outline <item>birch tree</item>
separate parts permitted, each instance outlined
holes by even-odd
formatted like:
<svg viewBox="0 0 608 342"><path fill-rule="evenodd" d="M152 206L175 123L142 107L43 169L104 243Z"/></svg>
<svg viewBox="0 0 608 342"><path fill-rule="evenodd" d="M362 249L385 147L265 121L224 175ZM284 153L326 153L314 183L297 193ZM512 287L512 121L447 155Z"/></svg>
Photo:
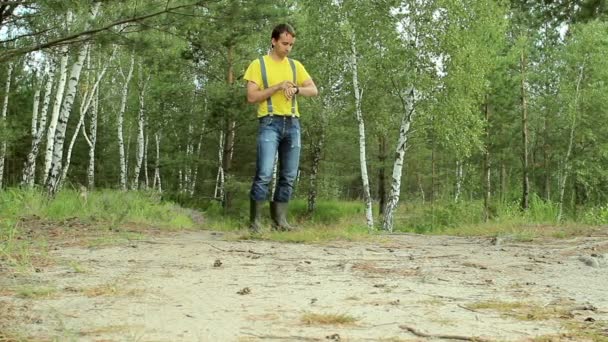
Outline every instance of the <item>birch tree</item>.
<svg viewBox="0 0 608 342"><path fill-rule="evenodd" d="M53 141L51 165L45 186L49 195L54 195L60 188L60 179L63 166L63 151L67 126L69 118L71 114L73 103L76 95L78 83L85 59L89 49L89 44L85 43L80 52L77 59L71 69L69 81L66 87L66 93L65 98L61 107L61 111L57 123L55 134Z"/></svg>
<svg viewBox="0 0 608 342"><path fill-rule="evenodd" d="M42 184L46 184L51 167L53 152L56 131L62 104L64 99L65 87L67 80L67 75L68 71L67 68L69 56L69 52L68 45L64 45L59 50L60 57L59 78L56 89L54 102L50 120L46 137L46 146L44 170L42 176ZM69 27L71 23L73 14L70 10L66 15L66 23Z"/></svg>
<svg viewBox="0 0 608 342"><path fill-rule="evenodd" d="M132 191L138 189L141 169L144 157L145 147L145 125L146 121L145 110L145 99L147 86L150 79L150 74L143 76L143 67L140 62L139 69L140 76L139 97L139 105L138 128L136 151L136 159L131 187Z"/></svg>
<svg viewBox="0 0 608 342"><path fill-rule="evenodd" d="M351 61L353 89L355 100L355 114L357 119L359 131L359 158L362 184L363 188L365 208L365 213L367 224L369 230L373 230L373 211L369 180L367 169L366 146L365 125L361 108L361 101L363 90L359 87L358 70L357 66L358 62L357 56L356 39L355 33L351 31Z"/></svg>
<svg viewBox="0 0 608 342"><path fill-rule="evenodd" d="M125 149L123 129L124 129L124 117L126 109L128 97L129 84L133 75L135 60L134 52L131 52L129 68L126 75L123 72L122 68L119 69L124 81L122 91L122 95L119 110L117 114L117 134L119 154L120 174L120 187L123 191L127 191L127 165Z"/></svg>
<svg viewBox="0 0 608 342"><path fill-rule="evenodd" d="M60 180L60 184L63 184L67 176L70 165L73 147L79 134L82 129L86 138L86 132L84 131L84 127L86 114L91 107L93 101L98 94L98 89L101 81L114 57L115 49L113 50L111 57L101 64L101 68L94 78L94 84L90 87L86 87L86 91L82 95L79 112L80 112L79 120L69 145ZM93 145L91 141L88 141L89 147ZM89 70L90 68L90 62L89 64Z"/></svg>
<svg viewBox="0 0 608 342"><path fill-rule="evenodd" d="M408 138L415 112L415 92L414 88L410 88L403 98L403 108L404 112L399 132L399 139L396 148L396 155L393 167L391 181L391 185L385 210L383 220L383 230L390 232L392 232L394 228L394 214L399 202L401 187L401 180L405 154L407 146Z"/></svg>
<svg viewBox="0 0 608 342"><path fill-rule="evenodd" d="M45 131L48 118L48 110L50 105L56 66L52 58L50 58L45 65L44 73L40 76L40 80L46 79L41 107L39 107L39 98L41 89L37 87L34 99L31 128L31 133L32 137L31 148L24 165L22 176L22 186L29 188L34 187L35 178L36 162L38 155L42 138Z"/></svg>
<svg viewBox="0 0 608 342"><path fill-rule="evenodd" d="M89 147L89 161L87 171L87 186L89 190L93 190L95 186L95 152L97 141L97 127L98 123L99 101L99 86L94 93L93 102L91 106L90 133L91 134L87 135L86 130L86 125L84 125L82 129L83 135Z"/></svg>
<svg viewBox="0 0 608 342"><path fill-rule="evenodd" d="M154 172L153 185L153 189L157 190L160 194L162 191L162 187L160 171L160 132L156 132L154 136L155 138L155 163Z"/></svg>
<svg viewBox="0 0 608 342"><path fill-rule="evenodd" d="M7 69L7 77L5 85L5 91L0 120L0 130L6 131L7 127L6 123L7 119L8 106L11 84L12 75L14 66L14 63L10 62ZM2 140L0 147L0 190L3 186L4 170L6 154L7 150L7 143L6 138Z"/></svg>
<svg viewBox="0 0 608 342"><path fill-rule="evenodd" d="M559 152L558 205L557 221L561 221L565 215L567 190L571 188L571 200L574 205L582 204L581 198L590 197L593 193L603 203L605 196L597 193L605 189L606 172L604 167L589 167L594 164L606 162L606 155L602 150L608 143L606 126L597 124L608 119L608 112L605 105L607 100L608 86L605 80L608 79L608 62L605 57L608 52L608 23L596 21L573 26L571 34L563 51L563 66L559 97L561 101L563 110L560 114L558 125L568 128L562 131L561 144L555 147ZM592 145L600 148L587 148Z"/></svg>

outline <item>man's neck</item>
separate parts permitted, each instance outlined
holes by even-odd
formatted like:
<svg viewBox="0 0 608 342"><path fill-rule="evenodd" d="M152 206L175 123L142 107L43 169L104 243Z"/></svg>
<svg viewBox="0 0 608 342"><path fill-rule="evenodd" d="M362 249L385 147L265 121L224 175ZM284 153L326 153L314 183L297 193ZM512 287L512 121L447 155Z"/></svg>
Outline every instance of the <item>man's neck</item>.
<svg viewBox="0 0 608 342"><path fill-rule="evenodd" d="M276 54L274 50L274 49L269 53L271 54L269 54L272 59L277 62L280 62L284 60L284 57L281 57Z"/></svg>

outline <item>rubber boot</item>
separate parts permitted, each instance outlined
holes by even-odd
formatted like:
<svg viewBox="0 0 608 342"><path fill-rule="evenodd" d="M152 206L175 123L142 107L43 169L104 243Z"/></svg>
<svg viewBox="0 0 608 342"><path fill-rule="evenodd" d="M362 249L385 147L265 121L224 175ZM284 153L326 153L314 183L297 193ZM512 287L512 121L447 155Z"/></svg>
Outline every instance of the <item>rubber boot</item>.
<svg viewBox="0 0 608 342"><path fill-rule="evenodd" d="M262 208L264 204L264 201L256 201L250 198L250 222L249 231L253 234L257 234L261 233L262 225L261 219L262 215Z"/></svg>
<svg viewBox="0 0 608 342"><path fill-rule="evenodd" d="M288 202L271 202L270 207L271 211L272 225L272 229L276 231L292 231L296 229L288 224L287 220Z"/></svg>

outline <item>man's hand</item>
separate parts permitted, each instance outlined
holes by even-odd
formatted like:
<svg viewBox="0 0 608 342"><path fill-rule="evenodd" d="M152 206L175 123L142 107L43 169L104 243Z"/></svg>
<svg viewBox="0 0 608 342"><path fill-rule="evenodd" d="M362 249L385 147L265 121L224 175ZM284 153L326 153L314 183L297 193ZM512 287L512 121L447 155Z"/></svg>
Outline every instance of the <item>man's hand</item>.
<svg viewBox="0 0 608 342"><path fill-rule="evenodd" d="M287 99L290 100L298 91L298 87L294 85L294 86L291 87L284 90L284 94Z"/></svg>
<svg viewBox="0 0 608 342"><path fill-rule="evenodd" d="M289 81L284 81L280 83L275 86L279 88L277 88L276 91L280 91L280 90L284 91L295 86L295 85L293 82Z"/></svg>

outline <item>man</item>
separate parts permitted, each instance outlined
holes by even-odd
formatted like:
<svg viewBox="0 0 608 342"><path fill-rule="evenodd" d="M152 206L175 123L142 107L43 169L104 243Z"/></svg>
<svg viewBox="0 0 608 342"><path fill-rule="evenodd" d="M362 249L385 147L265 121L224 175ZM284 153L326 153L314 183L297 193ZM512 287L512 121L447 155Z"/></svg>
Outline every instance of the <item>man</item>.
<svg viewBox="0 0 608 342"><path fill-rule="evenodd" d="M295 31L289 24L279 24L273 30L271 36L271 50L269 54L251 62L243 78L247 81L247 100L251 103L258 103L258 111L259 127L257 141L256 171L250 194L250 232L255 233L261 232L261 210L268 197L269 187L274 167L275 156L278 152L279 174L275 193L270 205L271 209L272 229L282 231L288 231L293 229L287 222L287 209L298 169L301 145L299 113L296 99L298 95L307 96L316 96L318 92L315 84L301 63L287 57L293 47L295 40Z"/></svg>

